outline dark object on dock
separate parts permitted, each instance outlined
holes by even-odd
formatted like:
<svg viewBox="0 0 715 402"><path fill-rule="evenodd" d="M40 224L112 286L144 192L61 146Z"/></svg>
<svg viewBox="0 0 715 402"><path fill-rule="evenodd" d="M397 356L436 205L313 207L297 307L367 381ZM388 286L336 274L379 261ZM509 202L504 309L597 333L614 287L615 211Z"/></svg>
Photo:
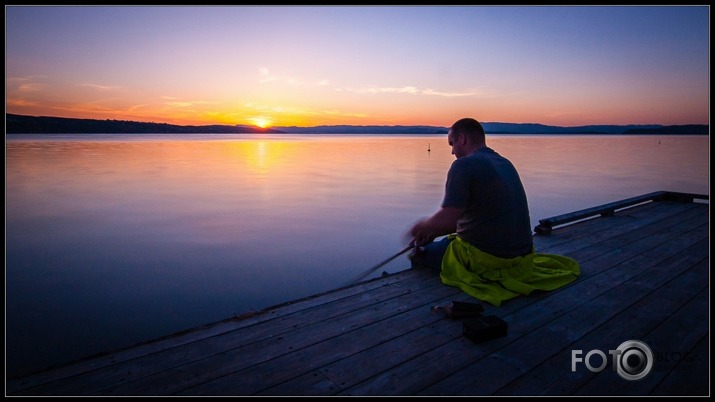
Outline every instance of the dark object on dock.
<svg viewBox="0 0 715 402"><path fill-rule="evenodd" d="M484 311L484 306L479 303L456 301L452 301L444 306L433 306L431 311L443 311L447 317L454 319L477 317Z"/></svg>
<svg viewBox="0 0 715 402"><path fill-rule="evenodd" d="M710 396L710 326L709 203L682 201L708 197L660 192L663 197L616 210L612 213L556 227L549 235L536 234L533 238L536 251L570 256L579 262L582 274L575 282L550 292L537 292L512 299L497 307L484 303L484 315L496 315L508 323L508 335L475 345L463 335L463 322L430 311L430 307L445 305L451 301L479 302L459 289L444 285L438 276L428 270L408 269L265 309L250 315L232 318L28 375L6 374L6 396L118 396L122 395L229 396L428 396L432 395L557 396ZM615 369L609 352L634 339L651 349L655 360L646 376L636 381L623 379ZM602 371L592 370L600 362L586 358L599 350L610 359ZM598 212L631 202L626 200L591 209Z"/></svg>
<svg viewBox="0 0 715 402"><path fill-rule="evenodd" d="M494 315L489 315L471 319L463 322L463 335L475 343L480 343L507 335L508 329L508 324L500 318Z"/></svg>

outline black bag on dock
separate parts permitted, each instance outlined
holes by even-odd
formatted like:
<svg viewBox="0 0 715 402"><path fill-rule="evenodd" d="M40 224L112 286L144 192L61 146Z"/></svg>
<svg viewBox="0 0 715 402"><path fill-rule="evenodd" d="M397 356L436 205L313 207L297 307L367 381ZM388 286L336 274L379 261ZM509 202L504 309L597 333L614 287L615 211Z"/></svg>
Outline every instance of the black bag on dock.
<svg viewBox="0 0 715 402"><path fill-rule="evenodd" d="M508 329L508 324L499 317L492 315L480 316L463 322L463 335L475 343L479 343L499 337L507 335Z"/></svg>
<svg viewBox="0 0 715 402"><path fill-rule="evenodd" d="M431 311L443 311L447 317L454 319L468 318L480 316L484 309L483 305L478 303L453 301L443 306L433 306Z"/></svg>

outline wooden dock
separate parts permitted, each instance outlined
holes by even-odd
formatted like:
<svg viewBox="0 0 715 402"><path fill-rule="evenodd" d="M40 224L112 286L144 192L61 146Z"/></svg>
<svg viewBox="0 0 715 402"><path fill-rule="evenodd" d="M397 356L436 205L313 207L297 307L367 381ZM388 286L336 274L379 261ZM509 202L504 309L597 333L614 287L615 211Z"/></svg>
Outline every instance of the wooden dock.
<svg viewBox="0 0 715 402"><path fill-rule="evenodd" d="M518 297L497 307L484 303L484 315L496 315L508 323L508 335L477 344L463 336L463 320L451 319L430 307L456 301L479 302L456 288L444 285L435 274L418 270L407 270L271 308L245 317L234 318L7 382L6 395L102 396L135 395L339 396L522 395L672 395L709 396L709 196L658 192L540 221L534 238L537 252L567 255L579 261L582 274L575 282L555 291ZM624 378L615 367L630 367L613 364L610 351L626 352L620 346L629 340L648 347L637 348L650 366L637 372L648 374L642 379ZM606 366L601 370L600 352L608 357Z"/></svg>

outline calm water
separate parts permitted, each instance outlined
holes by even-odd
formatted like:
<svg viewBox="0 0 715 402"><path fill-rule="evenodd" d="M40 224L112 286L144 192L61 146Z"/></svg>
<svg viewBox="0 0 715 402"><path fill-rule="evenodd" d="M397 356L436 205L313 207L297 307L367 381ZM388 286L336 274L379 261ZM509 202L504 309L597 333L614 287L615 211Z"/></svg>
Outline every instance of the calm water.
<svg viewBox="0 0 715 402"><path fill-rule="evenodd" d="M129 345L338 287L406 246L405 232L417 219L433 213L440 204L447 170L453 159L445 135L419 136L321 135L158 135L10 136L6 136L6 366L8 374L20 373ZM664 190L709 194L709 137L700 136L488 136L488 145L512 160L521 173L531 207L532 227L544 218L650 192ZM401 256L375 273L399 271L410 267L406 256Z"/></svg>

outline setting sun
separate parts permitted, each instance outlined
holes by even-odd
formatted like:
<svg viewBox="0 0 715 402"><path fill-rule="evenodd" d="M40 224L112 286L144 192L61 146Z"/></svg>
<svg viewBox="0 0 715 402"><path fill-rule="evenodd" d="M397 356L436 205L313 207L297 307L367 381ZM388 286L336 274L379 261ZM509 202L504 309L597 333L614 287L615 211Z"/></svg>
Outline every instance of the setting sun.
<svg viewBox="0 0 715 402"><path fill-rule="evenodd" d="M270 126L272 122L269 119L261 117L258 117L254 118L249 119L257 126L261 128L266 128Z"/></svg>

